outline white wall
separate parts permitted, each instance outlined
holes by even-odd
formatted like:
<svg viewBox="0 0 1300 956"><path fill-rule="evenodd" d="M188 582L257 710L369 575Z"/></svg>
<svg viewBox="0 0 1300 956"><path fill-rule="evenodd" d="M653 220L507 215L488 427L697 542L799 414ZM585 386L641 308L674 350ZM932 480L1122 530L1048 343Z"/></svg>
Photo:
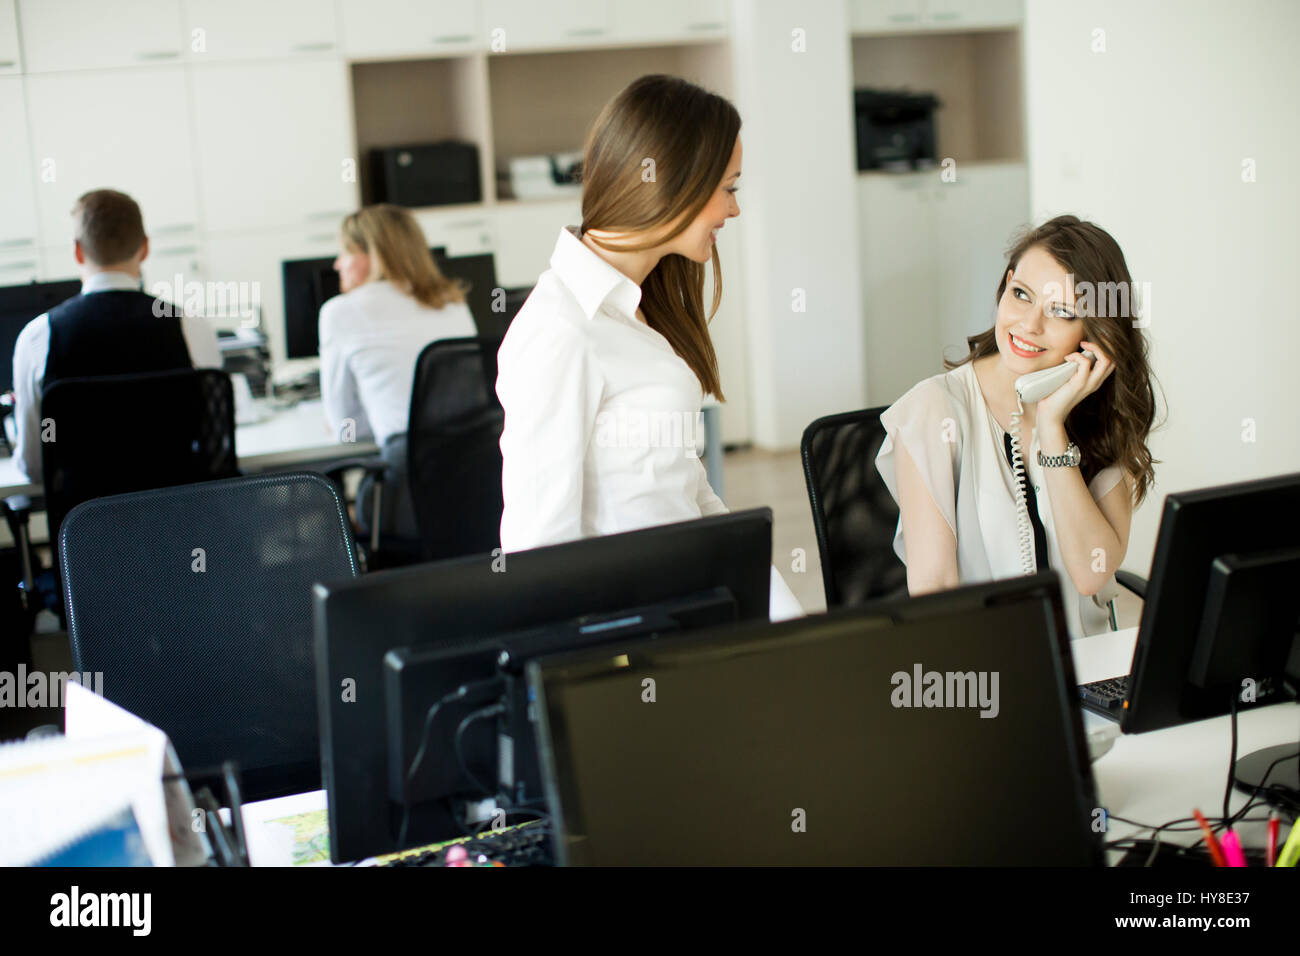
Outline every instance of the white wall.
<svg viewBox="0 0 1300 956"><path fill-rule="evenodd" d="M1154 371L1168 401L1168 422L1149 441L1157 463L1155 492L1136 514L1125 566L1145 575L1149 570L1165 493L1300 470L1300 304L1293 282L1300 262L1300 186L1293 163L1300 154L1300 62L1292 49L1300 30L1300 5L1291 0L1086 0L1027 0L1025 33L1027 121L1031 206L1036 221L1067 211L1095 221L1117 238L1137 283L1151 283L1150 335ZM1245 159L1255 160L1256 182L1242 182ZM1105 52L1092 52L1097 29L1104 31ZM1255 441L1243 440L1246 418L1254 421Z"/></svg>
<svg viewBox="0 0 1300 956"><path fill-rule="evenodd" d="M733 43L736 83L735 103L742 116L743 169L739 199L744 234L745 316L748 341L754 443L766 448L797 448L804 427L820 416L865 405L864 354L857 237L850 52L844 0L733 0ZM804 30L806 52L792 50L792 30ZM795 288L805 291L806 311L793 310Z"/></svg>

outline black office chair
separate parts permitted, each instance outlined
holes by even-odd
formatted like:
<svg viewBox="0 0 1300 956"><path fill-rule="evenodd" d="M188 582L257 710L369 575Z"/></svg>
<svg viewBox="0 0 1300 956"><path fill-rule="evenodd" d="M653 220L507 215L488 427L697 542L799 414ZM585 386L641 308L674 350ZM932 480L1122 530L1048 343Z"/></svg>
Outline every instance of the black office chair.
<svg viewBox="0 0 1300 956"><path fill-rule="evenodd" d="M834 414L817 420L807 427L801 439L801 455L820 557L827 607L855 606L877 598L907 594L906 569L892 549L898 518L898 507L875 468L874 459L886 435L879 418L885 407Z"/></svg>
<svg viewBox="0 0 1300 956"><path fill-rule="evenodd" d="M805 478L817 539L828 608L858 605L877 598L907 594L906 568L892 549L898 521L898 507L875 466L875 459L887 434L879 419L887 406L835 414L818 419L807 427L800 442ZM1120 569L1115 576L1117 583L1145 599L1146 581L1139 576ZM1113 598L1109 602L1110 628L1118 629Z"/></svg>
<svg viewBox="0 0 1300 956"><path fill-rule="evenodd" d="M102 672L104 696L167 732L186 770L206 769L231 759L240 766L245 798L252 800L320 788L319 737L313 645L312 584L357 576L358 568L345 507L333 483L317 473L279 473L195 484L97 499L75 507L61 525L59 547L73 661L76 671Z"/></svg>
<svg viewBox="0 0 1300 956"><path fill-rule="evenodd" d="M407 478L425 561L489 552L498 547L503 503L501 484L502 458L499 444L505 416L495 391L499 338L480 337L442 340L431 343L421 353L416 364L407 437Z"/></svg>
<svg viewBox="0 0 1300 956"><path fill-rule="evenodd" d="M30 513L43 507L47 517L50 541L55 544L63 517L80 502L103 496L229 477L237 474L233 388L229 375L214 369L180 369L161 372L58 380L45 387L41 400L43 500L13 495L3 501L6 520L23 556L23 598L32 619L43 608L61 611L55 548L55 568L41 573L29 540Z"/></svg>

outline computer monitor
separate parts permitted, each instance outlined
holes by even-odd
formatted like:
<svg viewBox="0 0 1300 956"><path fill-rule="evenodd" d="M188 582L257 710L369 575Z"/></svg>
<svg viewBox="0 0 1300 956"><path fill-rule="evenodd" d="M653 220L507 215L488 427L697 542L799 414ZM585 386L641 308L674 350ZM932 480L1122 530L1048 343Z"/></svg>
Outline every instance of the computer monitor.
<svg viewBox="0 0 1300 956"><path fill-rule="evenodd" d="M319 355L319 312L324 303L340 292L339 276L333 267L333 257L282 261L286 354L289 359L309 358ZM470 286L465 299L481 335L503 336L508 319L493 310L493 291L496 285L494 257L489 253L447 258L445 247L435 247L430 250L440 270L446 276L465 280Z"/></svg>
<svg viewBox="0 0 1300 956"><path fill-rule="evenodd" d="M30 321L80 292L81 284L79 279L48 282L36 282L12 286L0 287L0 393L10 391L14 386L12 378L14 348L19 335Z"/></svg>
<svg viewBox="0 0 1300 956"><path fill-rule="evenodd" d="M1290 699L1283 682L1288 649L1293 647L1300 622L1300 575L1296 574L1295 549L1300 547L1300 474L1292 474L1167 495L1129 677L1128 697L1120 721L1124 733L1139 733L1228 713L1233 706L1250 706L1239 698L1243 676L1254 680L1252 694L1258 704ZM1225 627L1232 628L1235 653L1216 637Z"/></svg>
<svg viewBox="0 0 1300 956"><path fill-rule="evenodd" d="M604 648L531 662L527 669L559 863L571 865L1095 865L1101 861L1096 795L1082 726L1058 577L1052 572L906 599L896 598L800 619Z"/></svg>
<svg viewBox="0 0 1300 956"><path fill-rule="evenodd" d="M317 586L314 605L318 708L321 723L322 769L328 800L332 859L339 863L396 849L404 816L408 816L408 843L459 835L445 832L446 813L415 814L391 797L384 657L390 652L448 652L479 646L484 639L567 622L584 615L602 615L651 606L724 588L734 601L737 620L766 619L770 605L771 511L761 508L514 553L476 556L374 573L362 578ZM473 679L478 665L470 654L466 676ZM430 699L415 707L422 715L438 700Z"/></svg>

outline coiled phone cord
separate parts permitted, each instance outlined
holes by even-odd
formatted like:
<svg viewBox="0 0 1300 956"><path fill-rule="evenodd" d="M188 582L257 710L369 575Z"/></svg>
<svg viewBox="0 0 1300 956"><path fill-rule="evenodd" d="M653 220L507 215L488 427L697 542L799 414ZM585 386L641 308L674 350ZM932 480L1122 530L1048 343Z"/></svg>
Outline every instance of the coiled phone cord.
<svg viewBox="0 0 1300 956"><path fill-rule="evenodd" d="M1024 463L1021 452L1021 418L1024 411L1022 402L1017 394L1017 410L1010 415L1010 442L1013 472L1016 483L1016 493L1018 541L1023 573L1028 576L1034 574L1037 568L1033 551L1034 543L1033 529L1028 512L1025 485L1026 477Z"/></svg>

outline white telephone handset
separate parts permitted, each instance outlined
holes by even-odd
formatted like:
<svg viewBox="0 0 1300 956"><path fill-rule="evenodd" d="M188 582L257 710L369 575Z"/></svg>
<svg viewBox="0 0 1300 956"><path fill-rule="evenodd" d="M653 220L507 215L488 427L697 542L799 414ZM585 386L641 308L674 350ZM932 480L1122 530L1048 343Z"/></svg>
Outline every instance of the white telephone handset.
<svg viewBox="0 0 1300 956"><path fill-rule="evenodd" d="M1017 401L1017 411L1012 413L1010 421L1010 438L1013 474L1016 481L1017 520L1022 570L1025 575L1033 575L1037 570L1033 549L1033 533L1026 500L1024 464L1021 453L1020 425L1023 412L1023 403L1035 403L1051 394L1072 378L1078 369L1078 364L1067 361L1058 366L1029 373L1018 378L1014 385ZM1089 350L1081 350L1092 361L1095 357Z"/></svg>

